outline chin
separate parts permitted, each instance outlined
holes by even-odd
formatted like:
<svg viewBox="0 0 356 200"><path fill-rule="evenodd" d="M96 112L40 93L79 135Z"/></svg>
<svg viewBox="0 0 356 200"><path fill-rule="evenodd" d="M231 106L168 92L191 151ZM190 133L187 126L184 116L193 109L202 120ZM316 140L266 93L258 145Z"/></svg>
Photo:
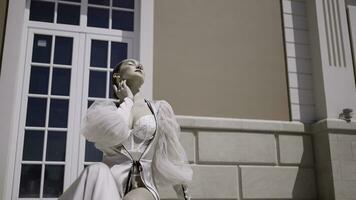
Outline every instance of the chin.
<svg viewBox="0 0 356 200"><path fill-rule="evenodd" d="M134 83L139 85L143 85L144 81L144 77L142 76L134 76L132 77L127 79L129 82Z"/></svg>

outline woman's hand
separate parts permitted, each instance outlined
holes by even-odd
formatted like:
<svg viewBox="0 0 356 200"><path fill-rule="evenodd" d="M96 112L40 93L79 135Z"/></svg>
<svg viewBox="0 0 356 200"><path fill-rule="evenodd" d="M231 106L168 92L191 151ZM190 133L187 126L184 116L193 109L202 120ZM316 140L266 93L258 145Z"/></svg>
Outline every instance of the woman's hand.
<svg viewBox="0 0 356 200"><path fill-rule="evenodd" d="M115 93L119 99L124 100L124 98L128 97L132 99L133 101L133 94L130 88L127 86L126 81L127 80L123 80L118 83L118 87L115 85L113 85L113 88Z"/></svg>

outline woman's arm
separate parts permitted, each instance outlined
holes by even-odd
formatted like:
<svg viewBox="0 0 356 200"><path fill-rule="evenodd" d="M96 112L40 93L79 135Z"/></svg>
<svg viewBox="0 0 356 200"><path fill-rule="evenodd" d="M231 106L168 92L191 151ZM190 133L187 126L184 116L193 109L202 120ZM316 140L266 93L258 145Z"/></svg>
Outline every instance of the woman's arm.
<svg viewBox="0 0 356 200"><path fill-rule="evenodd" d="M173 111L169 103L165 101L158 101L158 113L157 120L158 126L157 133L159 138L158 138L154 160L153 167L155 178L156 183L160 185L167 185L186 184L190 182L192 178L193 172L189 164L186 156L185 151L181 144L179 140L180 131L180 127L176 119Z"/></svg>
<svg viewBox="0 0 356 200"><path fill-rule="evenodd" d="M133 104L133 96L132 92L126 83L126 79L122 81L118 82L118 88L115 84L113 86L115 94L123 100L118 108L116 106L112 101L97 101L93 103L87 111L86 115L84 119L82 128L81 132L86 139L91 142L94 142L96 147L101 150L104 151L112 147L122 143L124 140L128 138L129 134L128 126L130 114Z"/></svg>
<svg viewBox="0 0 356 200"><path fill-rule="evenodd" d="M93 142L99 147L111 147L119 144L127 138L129 134L128 125L128 121L130 113L133 103L132 99L126 97L118 109L112 101L98 101L94 102L92 106L88 109L85 117L83 121L83 125L81 131L83 135L88 141Z"/></svg>

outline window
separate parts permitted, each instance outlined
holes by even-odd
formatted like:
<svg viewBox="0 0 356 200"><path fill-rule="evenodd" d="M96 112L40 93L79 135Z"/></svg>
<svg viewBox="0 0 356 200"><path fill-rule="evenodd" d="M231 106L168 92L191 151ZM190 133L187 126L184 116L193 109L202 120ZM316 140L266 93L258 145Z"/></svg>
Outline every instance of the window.
<svg viewBox="0 0 356 200"><path fill-rule="evenodd" d="M54 23L54 21L59 24L79 25L80 21L80 6L81 8L80 0L78 1L54 1L52 2L48 1L32 0L30 4L30 15L29 19L32 21L46 22L50 23ZM55 20L55 17L55 13L57 13L57 16Z"/></svg>
<svg viewBox="0 0 356 200"><path fill-rule="evenodd" d="M70 91L73 90L73 75L72 71L74 67L72 56L74 47L74 40L75 36L66 36L54 34L52 32L42 33L31 32L30 38L32 49L25 68L29 75L29 81L28 88L24 102L27 101L26 108L26 116L24 130L24 135L20 177L20 187L18 197L25 198L57 197L63 192L63 183L65 170L67 142L69 128L68 121L74 117L69 115L69 105L72 100Z"/></svg>
<svg viewBox="0 0 356 200"><path fill-rule="evenodd" d="M88 0L86 8L87 19L86 26L91 27L129 31L134 32L135 4L135 0ZM32 0L30 3L30 13L29 20L32 21L61 24L80 26L81 5L82 7L83 5L80 0L55 0L51 1L37 0Z"/></svg>
<svg viewBox="0 0 356 200"><path fill-rule="evenodd" d="M131 41L127 40L117 41L117 38L102 37L98 36L92 36L87 38L87 42L88 50L87 55L88 55L86 67L86 73L88 73L88 87L86 98L87 96L87 101L86 106L83 111L92 104L95 100L106 99L110 99L114 100L113 91L111 82L111 78L112 72L117 63L124 59L132 56L132 50ZM94 162L101 161L102 157L102 153L95 148L93 143L86 141L85 142L84 165L88 165Z"/></svg>
<svg viewBox="0 0 356 200"><path fill-rule="evenodd" d="M110 76L115 65L123 59L137 55L138 35L135 31L137 15L136 8L138 1L129 0L91 1L70 0L28 0L27 5L29 10L27 20L27 44L23 44L26 49L26 61L23 67L24 73L21 113L14 180L13 198L56 198L62 194L64 188L68 187L84 167L94 162L101 161L102 153L96 149L92 143L88 142L80 135L80 124L87 108L96 100L113 98ZM101 9L108 13L108 19L104 13L103 18L97 17L91 22L95 25L89 26L90 16L85 13L91 9Z"/></svg>

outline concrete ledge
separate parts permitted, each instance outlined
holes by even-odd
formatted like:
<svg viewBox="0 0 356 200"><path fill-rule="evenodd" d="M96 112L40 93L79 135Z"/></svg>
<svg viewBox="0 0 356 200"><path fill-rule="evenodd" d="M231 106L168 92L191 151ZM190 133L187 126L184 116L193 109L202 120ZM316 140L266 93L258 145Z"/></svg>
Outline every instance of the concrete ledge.
<svg viewBox="0 0 356 200"><path fill-rule="evenodd" d="M339 119L323 119L311 125L309 133L310 132L312 132L317 133L326 131L333 130L339 131L344 133L346 132L352 134L356 134L356 120L352 120L351 122L347 123L346 121ZM335 132L336 131L332 132L335 133Z"/></svg>
<svg viewBox="0 0 356 200"><path fill-rule="evenodd" d="M192 198L195 199L238 199L239 194L238 187L238 183L237 166L221 166L197 165L193 165L194 174L192 183L189 186L189 190ZM158 188L160 195L162 199L177 199L177 196L172 188Z"/></svg>
<svg viewBox="0 0 356 200"><path fill-rule="evenodd" d="M289 133L287 132L298 133L306 133L304 124L300 122L279 121L269 120L254 120L246 119L226 118L204 117L186 116L178 115L177 119L182 128L197 129L215 129L230 130L253 131L278 132L282 132Z"/></svg>
<svg viewBox="0 0 356 200"><path fill-rule="evenodd" d="M304 169L296 167L282 167L248 166L241 166L241 170L242 190L243 198L254 199L317 199L316 191L314 171L311 169Z"/></svg>

